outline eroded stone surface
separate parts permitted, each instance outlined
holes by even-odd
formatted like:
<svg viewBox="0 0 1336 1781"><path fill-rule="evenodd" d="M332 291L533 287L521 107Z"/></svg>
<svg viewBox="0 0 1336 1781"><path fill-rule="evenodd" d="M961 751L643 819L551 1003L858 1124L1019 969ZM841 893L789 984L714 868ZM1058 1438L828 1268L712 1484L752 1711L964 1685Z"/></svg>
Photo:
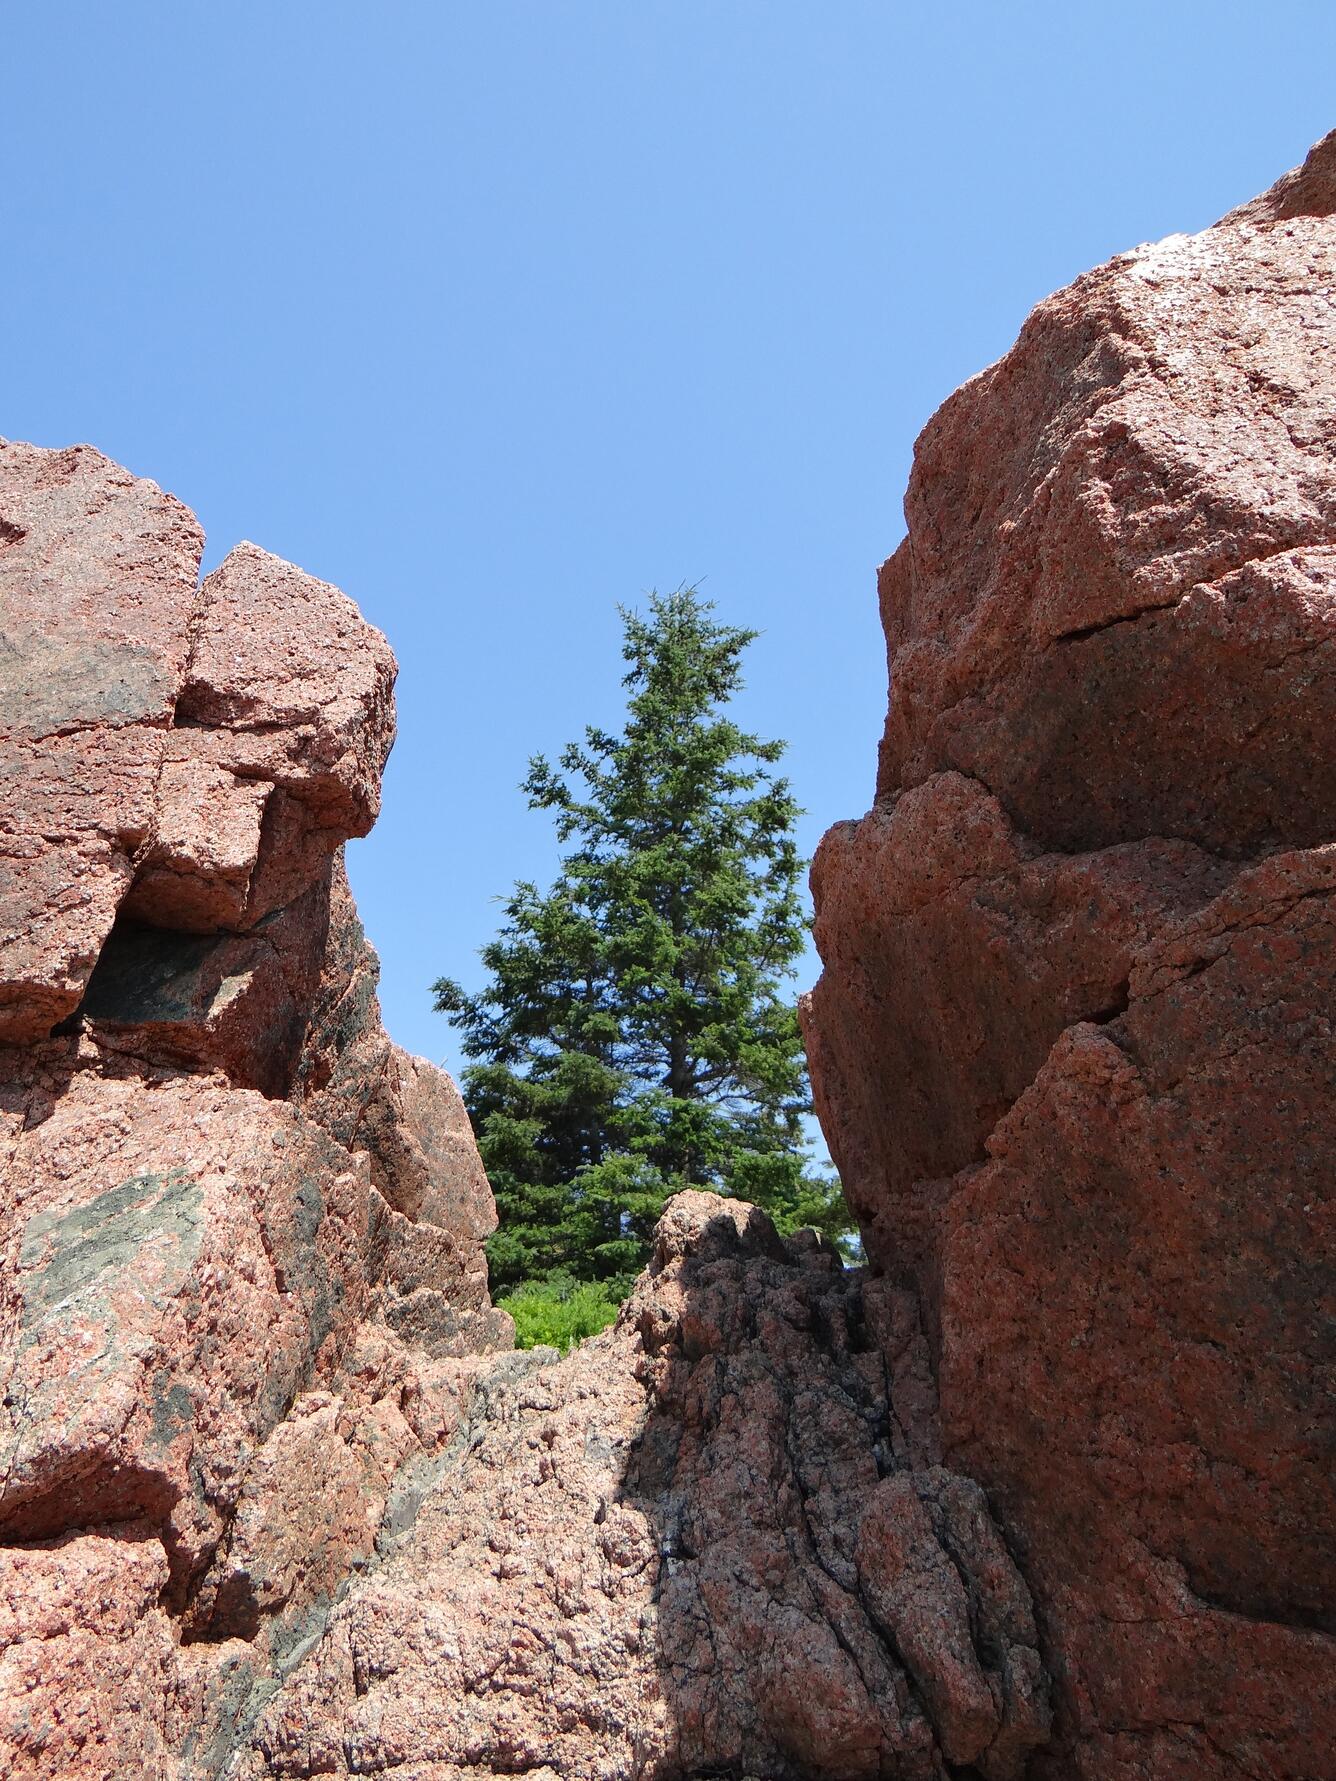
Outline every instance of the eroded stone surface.
<svg viewBox="0 0 1336 1781"><path fill-rule="evenodd" d="M365 1157L353 1157L287 1110L212 1081L109 1080L88 1069L74 1071L46 1115L18 1137L6 1171L16 1189L9 1201L0 1320L7 1333L0 1376L0 1445L7 1463L0 1503L0 1537L32 1539L97 1522L158 1518L184 1588L213 1547L231 1511L251 1451L286 1413L327 1343L339 1347L362 1310L369 1183Z"/></svg>
<svg viewBox="0 0 1336 1781"><path fill-rule="evenodd" d="M393 656L345 595L248 544L197 585L203 533L181 503L84 446L60 452L0 441L0 935L0 1043L40 1040L75 1009L117 915L179 931L247 930L319 883L341 841L370 829L392 735Z"/></svg>
<svg viewBox="0 0 1336 1781"><path fill-rule="evenodd" d="M176 1677L176 1652L169 1617L157 1604L168 1577L167 1555L149 1531L130 1528L107 1533L67 1536L41 1546L0 1549L0 1764L11 1781L52 1781L52 1777L165 1777L175 1770L172 1694Z"/></svg>
<svg viewBox="0 0 1336 1781"><path fill-rule="evenodd" d="M781 1242L762 1213L710 1194L682 1194L667 1207L653 1261L613 1330L560 1361L545 1351L507 1357L479 1373L466 1423L403 1545L335 1609L326 1631L264 1711L228 1774L240 1778L405 1771L426 1778L536 1771L575 1777L733 1773L786 1777L939 1776L944 1748L996 1781L1017 1776L1046 1733L1049 1710L1027 1590L990 1520L979 1488L930 1463L919 1332L904 1326L904 1304L813 1241ZM913 1562L896 1568L893 1540L913 1543ZM877 1336L898 1359L889 1369Z"/></svg>
<svg viewBox="0 0 1336 1781"><path fill-rule="evenodd" d="M1336 1774L1336 1533L1331 1406L1336 1340L1331 1184L1336 1167L1332 863L1336 698L1336 136L1299 172L1213 229L1125 254L1039 306L1010 354L951 398L921 437L907 504L910 536L881 574L893 687L875 810L827 836L813 873L824 974L805 1015L818 1106L875 1266L921 1304L939 1386L943 1461L981 1483L1035 1598L1040 1647L1055 1672L1056 1735L1033 1772L1114 1781L1251 1774L1313 1781Z"/></svg>
<svg viewBox="0 0 1336 1781"><path fill-rule="evenodd" d="M1336 793L1329 737L1336 685L1331 599L1336 503L1331 466L1336 427L1333 301L1336 242L1329 216L1282 209L1282 222L1255 209L1194 237L1178 236L1118 257L1038 306L1010 354L952 396L920 436L906 506L911 536L884 568L880 587L895 685L883 746L879 796L886 798L951 768L982 781L1035 841L1074 853L1147 836L1181 836L1234 858L1267 846L1324 842ZM1313 193L1336 181L1326 145L1309 166Z"/></svg>
<svg viewBox="0 0 1336 1781"><path fill-rule="evenodd" d="M175 500L84 446L60 452L0 441L0 914L0 1043L43 1038L77 1003L133 875L135 859L155 827L157 783L199 601L196 581L203 537L192 515Z"/></svg>
<svg viewBox="0 0 1336 1781"><path fill-rule="evenodd" d="M416 1344L440 1355L459 1355L512 1346L511 1320L491 1308L482 1243L496 1227L496 1208L461 1096L448 1075L390 1042L382 1027L376 993L378 963L365 938L340 861L332 874L328 930L319 982L292 1089L296 1104L343 1144L367 1150L374 1187L372 1242L381 1316Z"/></svg>
<svg viewBox="0 0 1336 1781"><path fill-rule="evenodd" d="M103 1047L152 1063L220 1071L237 1087L253 1087L274 1098L288 1092L310 1022L310 1013L329 939L329 872L292 904L265 917L247 934L202 935L157 927L122 916L109 933L79 1009L86 1029Z"/></svg>
<svg viewBox="0 0 1336 1781"><path fill-rule="evenodd" d="M252 545L242 543L201 584L200 615L168 745L159 825L141 863L126 913L162 926L186 929L248 928L277 908L286 907L319 878L342 840L367 833L379 809L380 778L393 736L393 657L381 635L366 624L345 594Z"/></svg>
<svg viewBox="0 0 1336 1781"><path fill-rule="evenodd" d="M0 445L1 778L10 789L0 827L0 1207L0 1773L76 1781L212 1777L342 1590L403 1530L459 1424L477 1348L506 1346L512 1326L490 1307L481 1244L496 1216L457 1091L437 1070L390 1047L374 997L376 960L357 927L337 850L373 819L393 725L390 651L341 593L246 545L198 586L199 528L179 504L88 450L57 453ZM321 1101L314 1083L341 1052L330 1004L358 1009L344 1036L373 1067Z"/></svg>

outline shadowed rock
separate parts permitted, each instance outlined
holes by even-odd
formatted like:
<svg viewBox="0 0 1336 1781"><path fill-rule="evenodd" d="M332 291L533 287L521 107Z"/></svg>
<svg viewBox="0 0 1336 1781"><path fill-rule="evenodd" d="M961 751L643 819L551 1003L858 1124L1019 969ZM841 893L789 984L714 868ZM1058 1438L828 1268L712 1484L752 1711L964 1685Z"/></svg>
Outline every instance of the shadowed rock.
<svg viewBox="0 0 1336 1781"><path fill-rule="evenodd" d="M0 1042L37 1040L74 1009L133 877L135 859L155 830L158 785L176 698L183 681L198 604L197 573L204 535L183 505L85 447L59 452L0 442L0 927Z"/></svg>
<svg viewBox="0 0 1336 1781"><path fill-rule="evenodd" d="M657 1231L655 1256L613 1329L560 1362L548 1351L508 1357L479 1374L465 1425L411 1531L381 1570L349 1591L323 1635L261 1714L236 1778L405 1771L426 1776L537 1770L564 1776L751 1774L774 1778L940 1776L944 1754L994 1781L1011 1781L1047 1734L1047 1697L1028 1594L974 1485L929 1463L934 1437L922 1389L921 1334L904 1327L903 1305L808 1234L786 1245L754 1207L693 1192L671 1200Z"/></svg>

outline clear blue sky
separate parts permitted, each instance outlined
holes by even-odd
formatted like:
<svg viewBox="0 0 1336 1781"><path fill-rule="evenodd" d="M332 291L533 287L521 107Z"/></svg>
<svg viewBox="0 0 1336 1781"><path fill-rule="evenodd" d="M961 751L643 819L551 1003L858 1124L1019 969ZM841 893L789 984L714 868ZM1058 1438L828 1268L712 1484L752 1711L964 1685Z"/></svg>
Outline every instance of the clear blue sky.
<svg viewBox="0 0 1336 1781"><path fill-rule="evenodd" d="M54 446L86 440L183 497L208 529L210 565L244 536L345 587L398 651L400 729L378 830L349 853L365 924L383 954L386 1023L409 1048L455 1064L453 1037L426 988L443 971L475 984L500 895L517 876L546 877L554 859L545 817L527 812L516 788L528 757L619 711L616 603L699 578L729 620L757 627L743 720L787 739L809 849L827 823L867 808L886 691L873 574L902 534L900 502L915 433L951 387L1006 349L1032 302L1117 249L1206 223L1275 179L1336 121L1336 9L1331 0L916 5L860 0L402 0L39 2L5 9L2 434Z"/></svg>

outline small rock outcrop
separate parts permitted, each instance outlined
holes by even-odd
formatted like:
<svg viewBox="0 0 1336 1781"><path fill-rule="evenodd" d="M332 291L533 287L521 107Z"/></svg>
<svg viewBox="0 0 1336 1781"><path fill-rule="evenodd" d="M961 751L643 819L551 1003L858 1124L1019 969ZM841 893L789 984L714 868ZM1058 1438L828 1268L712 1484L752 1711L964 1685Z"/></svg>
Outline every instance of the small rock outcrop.
<svg viewBox="0 0 1336 1781"><path fill-rule="evenodd" d="M61 452L0 444L0 759L7 791L0 817L0 1772L16 1778L213 1773L292 1641L308 1636L352 1573L366 1564L407 1480L454 1437L477 1355L510 1344L510 1321L490 1308L482 1246L496 1215L463 1107L447 1076L390 1044L379 1022L375 959L362 934L342 870L340 843L371 826L393 731L393 656L342 593L245 544L200 583L201 531L181 504L85 448Z"/></svg>
<svg viewBox="0 0 1336 1781"><path fill-rule="evenodd" d="M1121 1781L1245 1775L1303 1781L1336 1775L1336 1280L1331 1191L1336 1172L1336 747L1336 134L1272 191L1210 229L1124 254L1037 307L1012 351L950 398L919 439L906 506L910 534L880 575L892 689L874 810L825 838L813 874L823 976L804 1013L818 1107L875 1271L921 1305L939 1394L942 1459L981 1485L1035 1598L1040 1649L1054 1674L1055 1736L1033 1774Z"/></svg>
<svg viewBox="0 0 1336 1781"><path fill-rule="evenodd" d="M352 1589L262 1713L229 1774L237 1781L390 1773L435 1778L524 1773L580 1777L727 1775L940 1778L952 1764L992 1781L1014 1781L1048 1732L1048 1697L1029 1593L995 1528L978 1485L939 1464L927 1356L911 1296L849 1269L811 1234L783 1243L759 1210L705 1193L686 1193L671 1202L657 1232L655 1257L613 1329L559 1361L549 1349L503 1357L479 1375L456 1444L436 1468L417 1520L376 1574Z"/></svg>

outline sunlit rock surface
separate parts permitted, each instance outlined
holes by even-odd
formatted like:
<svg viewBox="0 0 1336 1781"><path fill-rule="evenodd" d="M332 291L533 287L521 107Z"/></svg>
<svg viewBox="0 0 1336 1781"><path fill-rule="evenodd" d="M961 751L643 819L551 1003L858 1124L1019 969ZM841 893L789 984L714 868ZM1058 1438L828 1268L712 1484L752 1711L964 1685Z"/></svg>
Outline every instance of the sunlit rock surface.
<svg viewBox="0 0 1336 1781"><path fill-rule="evenodd" d="M810 1234L783 1242L754 1208L696 1192L669 1203L651 1262L613 1329L569 1355L510 1352L510 1321L490 1307L482 1245L496 1214L460 1098L447 1077L389 1042L338 849L373 821L392 725L390 652L339 592L246 545L199 583L200 531L181 505L91 452L0 446L0 762L9 791L0 816L0 1773L17 1781L265 1781L318 1775L876 1781L1336 1778L1331 1385L1333 730L1335 138L1300 171L1211 231L1126 254L1038 308L1013 352L950 400L920 441L907 541L882 576L893 687L876 809L828 836L814 871L825 974L805 1013L820 1111L862 1226L870 1267L851 1270Z"/></svg>
<svg viewBox="0 0 1336 1781"><path fill-rule="evenodd" d="M759 1210L706 1193L671 1200L658 1229L654 1259L613 1329L559 1361L550 1350L506 1357L478 1376L463 1432L394 1556L338 1606L325 1631L260 1715L237 1777L406 1773L429 1778L524 1772L583 1777L718 1774L935 1777L946 1758L994 1781L1018 1777L1048 1728L1047 1693L1029 1595L975 1485L938 1464L925 1348L909 1298L848 1269L809 1233L785 1244Z"/></svg>
<svg viewBox="0 0 1336 1781"><path fill-rule="evenodd" d="M1040 1650L1054 1674L1055 1733L1034 1774L1122 1781L1208 1776L1328 1777L1336 1773L1336 1518L1333 1444L1336 886L1336 135L1271 192L1207 231L1125 253L1037 307L1010 354L955 393L921 435L906 505L910 534L880 576L892 688L875 808L825 839L813 873L823 974L804 1017L819 1109L876 1271L921 1305L939 1391L943 1459L981 1484L1036 1601Z"/></svg>
<svg viewBox="0 0 1336 1781"><path fill-rule="evenodd" d="M342 593L246 545L199 583L200 528L180 504L96 454L0 444L0 771L0 1387L0 1769L8 1778L215 1774L294 1642L309 1636L415 1490L413 1480L455 1437L478 1353L511 1343L510 1321L490 1308L482 1245L496 1214L461 1101L447 1076L391 1046L379 1022L375 960L357 922L338 850L372 823L393 731L393 656Z"/></svg>

